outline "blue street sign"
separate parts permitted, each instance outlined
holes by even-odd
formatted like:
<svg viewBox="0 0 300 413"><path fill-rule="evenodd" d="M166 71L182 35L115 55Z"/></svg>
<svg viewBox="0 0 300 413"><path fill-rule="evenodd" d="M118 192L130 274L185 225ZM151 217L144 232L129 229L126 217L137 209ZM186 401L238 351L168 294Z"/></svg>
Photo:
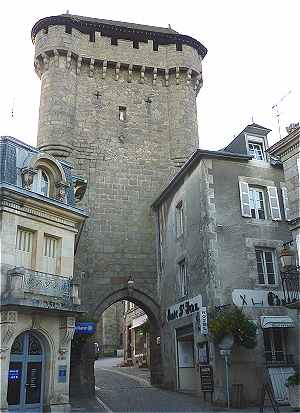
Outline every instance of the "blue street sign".
<svg viewBox="0 0 300 413"><path fill-rule="evenodd" d="M94 322L76 322L75 325L75 332L81 334L94 334L96 331L96 323Z"/></svg>

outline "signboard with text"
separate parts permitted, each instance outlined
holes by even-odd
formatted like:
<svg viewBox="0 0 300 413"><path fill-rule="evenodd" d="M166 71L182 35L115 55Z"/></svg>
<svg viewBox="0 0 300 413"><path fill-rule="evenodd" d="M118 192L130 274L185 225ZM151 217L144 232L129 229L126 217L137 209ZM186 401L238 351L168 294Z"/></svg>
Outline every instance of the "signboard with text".
<svg viewBox="0 0 300 413"><path fill-rule="evenodd" d="M202 306L202 295L199 295L192 298L189 298L183 301L169 307L166 311L166 318L168 322L175 320L180 319L193 314L194 313L199 312Z"/></svg>
<svg viewBox="0 0 300 413"><path fill-rule="evenodd" d="M96 331L96 323L94 322L76 322L75 325L75 332L81 334L94 334Z"/></svg>
<svg viewBox="0 0 300 413"><path fill-rule="evenodd" d="M258 290L240 289L234 289L232 292L232 299L234 304L240 307L266 307L279 306L284 305L283 300L283 292L279 290L272 290L274 291L266 290L262 290L256 289Z"/></svg>

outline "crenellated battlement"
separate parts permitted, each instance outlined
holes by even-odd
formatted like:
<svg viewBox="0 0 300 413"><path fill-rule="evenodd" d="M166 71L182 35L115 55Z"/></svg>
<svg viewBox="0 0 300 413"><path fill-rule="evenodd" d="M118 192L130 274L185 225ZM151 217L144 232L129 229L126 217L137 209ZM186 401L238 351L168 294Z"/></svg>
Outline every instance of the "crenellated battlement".
<svg viewBox="0 0 300 413"><path fill-rule="evenodd" d="M203 83L202 78L202 73L190 67L177 66L167 67L162 67L139 65L121 61L113 60L102 60L91 57L79 55L70 49L62 48L50 50L44 47L44 51L36 56L35 61L35 68L36 72L40 78L50 68L59 68L72 72L78 76L84 74L94 78L96 71L102 80L109 78L118 81L126 81L129 83L133 82L155 86L160 86L185 85L189 86L198 93Z"/></svg>

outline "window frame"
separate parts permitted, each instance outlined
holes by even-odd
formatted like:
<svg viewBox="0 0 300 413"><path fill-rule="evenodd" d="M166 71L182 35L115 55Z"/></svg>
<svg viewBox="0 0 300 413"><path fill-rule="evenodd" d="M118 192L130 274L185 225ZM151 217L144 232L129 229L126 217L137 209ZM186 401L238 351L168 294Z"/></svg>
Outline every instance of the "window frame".
<svg viewBox="0 0 300 413"><path fill-rule="evenodd" d="M265 140L263 137L252 135L246 135L247 151L250 156L253 156L252 160L253 160L261 162L265 162L267 161L266 146ZM254 154L250 152L249 144L261 146L262 159L257 158L256 155L256 151L254 151Z"/></svg>
<svg viewBox="0 0 300 413"><path fill-rule="evenodd" d="M250 210L251 218L259 220L264 220L268 219L268 212L266 198L266 194L264 188L249 185L249 192L250 206ZM262 194L262 199L256 200L258 199L254 199L253 194ZM263 206L263 209L259 208L257 208L257 201L262 202ZM262 210L264 215L264 218L260 217L259 212L261 210ZM251 208L253 203L255 208ZM254 215L253 217L252 211L254 211Z"/></svg>
<svg viewBox="0 0 300 413"><path fill-rule="evenodd" d="M121 122L125 122L127 119L127 107L125 106L119 106L119 121Z"/></svg>
<svg viewBox="0 0 300 413"><path fill-rule="evenodd" d="M271 328L263 329L263 333L264 349L266 363L286 363L288 359L287 346L286 337L284 333L284 329L279 327L280 328ZM276 343L276 336L280 338L280 346L278 347ZM282 353L282 357L278 357L280 353ZM267 349L267 344L269 345L270 349ZM278 350L281 346L282 350ZM268 357L268 353L270 356L272 357Z"/></svg>
<svg viewBox="0 0 300 413"><path fill-rule="evenodd" d="M271 286L273 287L278 285L278 269L276 249L272 248L264 247L260 246L256 246L255 249L256 266L257 272L257 285L262 286ZM269 276L271 276L271 273L268 273L268 265L267 267L268 262L266 258L266 253L271 253L272 258L273 272L274 283L270 282ZM260 274L258 266L260 263L258 262L258 258L257 254L262 252L261 257L262 257L261 262L263 272L261 273ZM264 283L260 282L260 279L263 275L264 281Z"/></svg>
<svg viewBox="0 0 300 413"><path fill-rule="evenodd" d="M177 262L178 269L177 273L178 289L179 294L180 298L187 296L188 292L188 285L187 266L187 260L184 258Z"/></svg>
<svg viewBox="0 0 300 413"><path fill-rule="evenodd" d="M176 204L175 209L175 219L176 233L176 237L177 239L183 236L184 232L185 224L184 219L185 221L184 209L184 205L182 200L181 200Z"/></svg>

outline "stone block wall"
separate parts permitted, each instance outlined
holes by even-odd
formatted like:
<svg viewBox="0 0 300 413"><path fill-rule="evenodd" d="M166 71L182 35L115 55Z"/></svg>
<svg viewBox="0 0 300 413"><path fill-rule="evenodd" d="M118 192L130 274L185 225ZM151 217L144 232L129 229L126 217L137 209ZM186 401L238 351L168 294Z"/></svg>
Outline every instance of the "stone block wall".
<svg viewBox="0 0 300 413"><path fill-rule="evenodd" d="M152 39L145 43L139 42L139 49L134 49L132 41L118 39L118 45L111 45L111 39L95 32L95 42L91 41L90 36L72 28L71 33L66 33L65 26L49 26L47 31L42 29L36 36L35 66L42 83L38 140L38 146L58 157L67 157L74 165L77 174L88 177L88 188L84 203L88 207L90 216L81 238L77 258L77 270L86 274L83 288L84 302L91 311L108 295L125 286L131 276L134 280L134 287L156 298L155 223L150 208L151 202L176 171L198 146L196 96L202 84L201 58L193 47L183 44L182 51L176 50L176 44L161 45L154 52ZM119 115L120 108L126 108L126 120L120 120Z"/></svg>

